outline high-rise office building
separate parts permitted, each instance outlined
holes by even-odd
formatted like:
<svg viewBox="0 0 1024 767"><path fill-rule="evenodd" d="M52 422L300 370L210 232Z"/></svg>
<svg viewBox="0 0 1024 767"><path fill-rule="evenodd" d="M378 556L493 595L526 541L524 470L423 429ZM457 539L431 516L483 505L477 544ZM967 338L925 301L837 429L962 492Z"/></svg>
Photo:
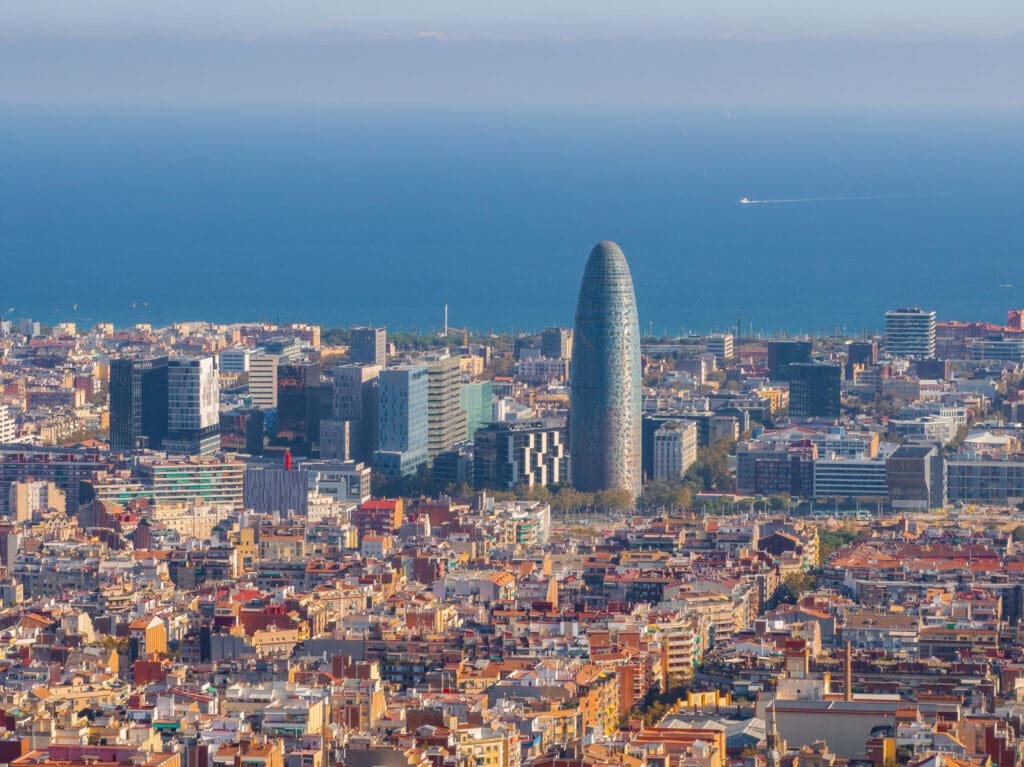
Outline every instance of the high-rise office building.
<svg viewBox="0 0 1024 767"><path fill-rule="evenodd" d="M293 363L301 361L303 356L302 347L302 342L298 337L284 335L266 338L260 343L264 353L278 357L281 363L289 362Z"/></svg>
<svg viewBox="0 0 1024 767"><path fill-rule="evenodd" d="M349 356L354 363L378 365L383 369L387 367L387 335L386 328L364 327L357 327L352 329Z"/></svg>
<svg viewBox="0 0 1024 767"><path fill-rule="evenodd" d="M249 363L249 393L252 407L264 410L276 409L277 405L278 371L279 356L271 354L260 354L251 357Z"/></svg>
<svg viewBox="0 0 1024 767"><path fill-rule="evenodd" d="M466 432L465 441L472 441L476 431L491 423L493 418L493 385L491 381L461 383L460 389L460 399L462 407L466 415Z"/></svg>
<svg viewBox="0 0 1024 767"><path fill-rule="evenodd" d="M708 336L705 343L705 347L707 352L714 355L717 363L721 364L734 358L734 336L730 333L722 333Z"/></svg>
<svg viewBox="0 0 1024 767"><path fill-rule="evenodd" d="M380 367L375 365L347 364L334 367L332 374L333 383L332 416L330 423L321 423L321 457L359 461L369 464L376 448L377 434L378 379Z"/></svg>
<svg viewBox="0 0 1024 767"><path fill-rule="evenodd" d="M379 375L378 418L378 448L374 455L374 463L378 470L391 478L412 474L427 462L428 438L428 368L424 365L410 365L382 370Z"/></svg>
<svg viewBox="0 0 1024 767"><path fill-rule="evenodd" d="M263 455L265 443L265 412L257 408L238 408L222 413L220 417L221 439L221 447L226 452L242 452L257 456Z"/></svg>
<svg viewBox="0 0 1024 767"><path fill-rule="evenodd" d="M811 341L787 340L776 340L767 342L767 362L770 379L784 381L789 379L788 365L795 363L806 363L811 361L812 345Z"/></svg>
<svg viewBox="0 0 1024 767"><path fill-rule="evenodd" d="M551 359L571 359L572 355L573 333L572 329L556 327L551 327L542 332L540 349L542 356Z"/></svg>
<svg viewBox="0 0 1024 767"><path fill-rule="evenodd" d="M641 382L640 335L635 295L627 261L617 244L605 241L594 247L586 265L579 294L574 331L574 346L571 370L570 448L572 482L581 491L625 490L635 497L639 495L641 482Z"/></svg>
<svg viewBox="0 0 1024 767"><path fill-rule="evenodd" d="M172 359L168 361L168 383L167 431L162 448L168 452L190 455L206 455L220 450L219 387L219 378L215 357Z"/></svg>
<svg viewBox="0 0 1024 767"><path fill-rule="evenodd" d="M290 363L277 366L277 435L278 441L289 446L298 453L307 455L319 443L319 427L321 411L321 366L317 363Z"/></svg>
<svg viewBox="0 0 1024 767"><path fill-rule="evenodd" d="M669 420L662 424L654 433L653 480L660 481L679 480L684 476L689 467L695 463L697 458L697 425L691 421Z"/></svg>
<svg viewBox="0 0 1024 767"><path fill-rule="evenodd" d="M886 312L885 319L885 349L887 354L895 357L934 358L936 351L936 315L934 311L923 310L918 307L904 307Z"/></svg>
<svg viewBox="0 0 1024 767"><path fill-rule="evenodd" d="M878 360L878 345L876 340L863 340L859 341L851 341L847 345L846 377L852 380L855 372L875 365Z"/></svg>
<svg viewBox="0 0 1024 767"><path fill-rule="evenodd" d="M428 372L428 460L465 440L467 415L461 405L461 371L459 358L450 356L431 356L426 361Z"/></svg>
<svg viewBox="0 0 1024 767"><path fill-rule="evenodd" d="M836 419L840 418L841 384L841 367L836 364L811 362L813 363L797 363L789 365L790 413L791 417Z"/></svg>
<svg viewBox="0 0 1024 767"><path fill-rule="evenodd" d="M219 355L219 370L222 375L233 375L249 372L249 362L253 355L253 351L248 348L234 348L221 351Z"/></svg>
<svg viewBox="0 0 1024 767"><path fill-rule="evenodd" d="M109 437L111 450L125 453L142 449L160 449L168 427L168 357L162 356L144 359L113 359L110 364L109 397L110 416Z"/></svg>

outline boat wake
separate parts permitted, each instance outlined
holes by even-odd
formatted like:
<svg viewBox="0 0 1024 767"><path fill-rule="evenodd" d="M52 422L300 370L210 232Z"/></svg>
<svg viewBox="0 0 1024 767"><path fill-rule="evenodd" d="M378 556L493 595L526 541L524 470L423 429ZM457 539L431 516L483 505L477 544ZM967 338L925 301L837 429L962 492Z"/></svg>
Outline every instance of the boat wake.
<svg viewBox="0 0 1024 767"><path fill-rule="evenodd" d="M751 199L744 197L739 200L740 204L748 205L761 204L783 204L806 203L829 202L891 199L896 196L886 195L869 195L867 196L850 196L828 197L792 198L762 199Z"/></svg>

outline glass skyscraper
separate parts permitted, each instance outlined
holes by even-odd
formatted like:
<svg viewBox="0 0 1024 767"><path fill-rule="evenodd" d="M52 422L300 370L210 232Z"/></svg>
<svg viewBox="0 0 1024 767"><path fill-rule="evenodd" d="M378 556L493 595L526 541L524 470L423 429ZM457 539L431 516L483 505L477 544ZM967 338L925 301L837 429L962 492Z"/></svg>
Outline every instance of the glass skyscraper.
<svg viewBox="0 0 1024 767"><path fill-rule="evenodd" d="M634 497L639 496L641 484L641 387L642 381L639 325L634 289L627 261L617 243L605 241L597 244L591 253L585 268L576 312L571 370L571 397L569 441L572 483L580 491L627 490Z"/></svg>
<svg viewBox="0 0 1024 767"><path fill-rule="evenodd" d="M424 365L409 365L381 370L379 374L378 401L378 436L379 448L374 455L375 468L390 478L394 478L415 473L419 467L427 462L428 454L428 368Z"/></svg>
<svg viewBox="0 0 1024 767"><path fill-rule="evenodd" d="M157 449L161 448L168 424L168 358L163 356L143 359L124 358L111 360L109 387L110 421L109 433L111 450L126 453L144 448Z"/></svg>

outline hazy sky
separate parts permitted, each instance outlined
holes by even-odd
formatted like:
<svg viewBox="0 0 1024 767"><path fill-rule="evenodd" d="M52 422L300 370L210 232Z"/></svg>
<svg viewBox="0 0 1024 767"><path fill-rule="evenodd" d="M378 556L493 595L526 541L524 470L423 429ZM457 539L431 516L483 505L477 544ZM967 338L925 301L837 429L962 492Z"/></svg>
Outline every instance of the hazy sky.
<svg viewBox="0 0 1024 767"><path fill-rule="evenodd" d="M128 0L0 0L0 101L239 102L636 103L703 104L1013 106L1024 105L1024 0L646 0Z"/></svg>

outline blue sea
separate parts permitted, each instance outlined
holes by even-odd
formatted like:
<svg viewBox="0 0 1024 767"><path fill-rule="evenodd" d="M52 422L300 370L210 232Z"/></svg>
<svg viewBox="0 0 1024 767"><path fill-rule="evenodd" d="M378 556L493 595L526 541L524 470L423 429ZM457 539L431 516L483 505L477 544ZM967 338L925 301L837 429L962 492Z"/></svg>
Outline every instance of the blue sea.
<svg viewBox="0 0 1024 767"><path fill-rule="evenodd" d="M912 303L935 309L941 318L1002 321L1007 309L1024 305L1024 113L958 114L941 112L692 112L664 109L516 109L208 107L5 107L0 110L0 310L50 323L63 320L166 323L185 319L311 321L327 325L371 323L422 331L439 328L447 301L451 325L502 331L571 323L580 277L590 248L601 238L619 241L632 266L643 333L697 333L741 325L745 332L848 332L879 328L886 308Z"/></svg>

